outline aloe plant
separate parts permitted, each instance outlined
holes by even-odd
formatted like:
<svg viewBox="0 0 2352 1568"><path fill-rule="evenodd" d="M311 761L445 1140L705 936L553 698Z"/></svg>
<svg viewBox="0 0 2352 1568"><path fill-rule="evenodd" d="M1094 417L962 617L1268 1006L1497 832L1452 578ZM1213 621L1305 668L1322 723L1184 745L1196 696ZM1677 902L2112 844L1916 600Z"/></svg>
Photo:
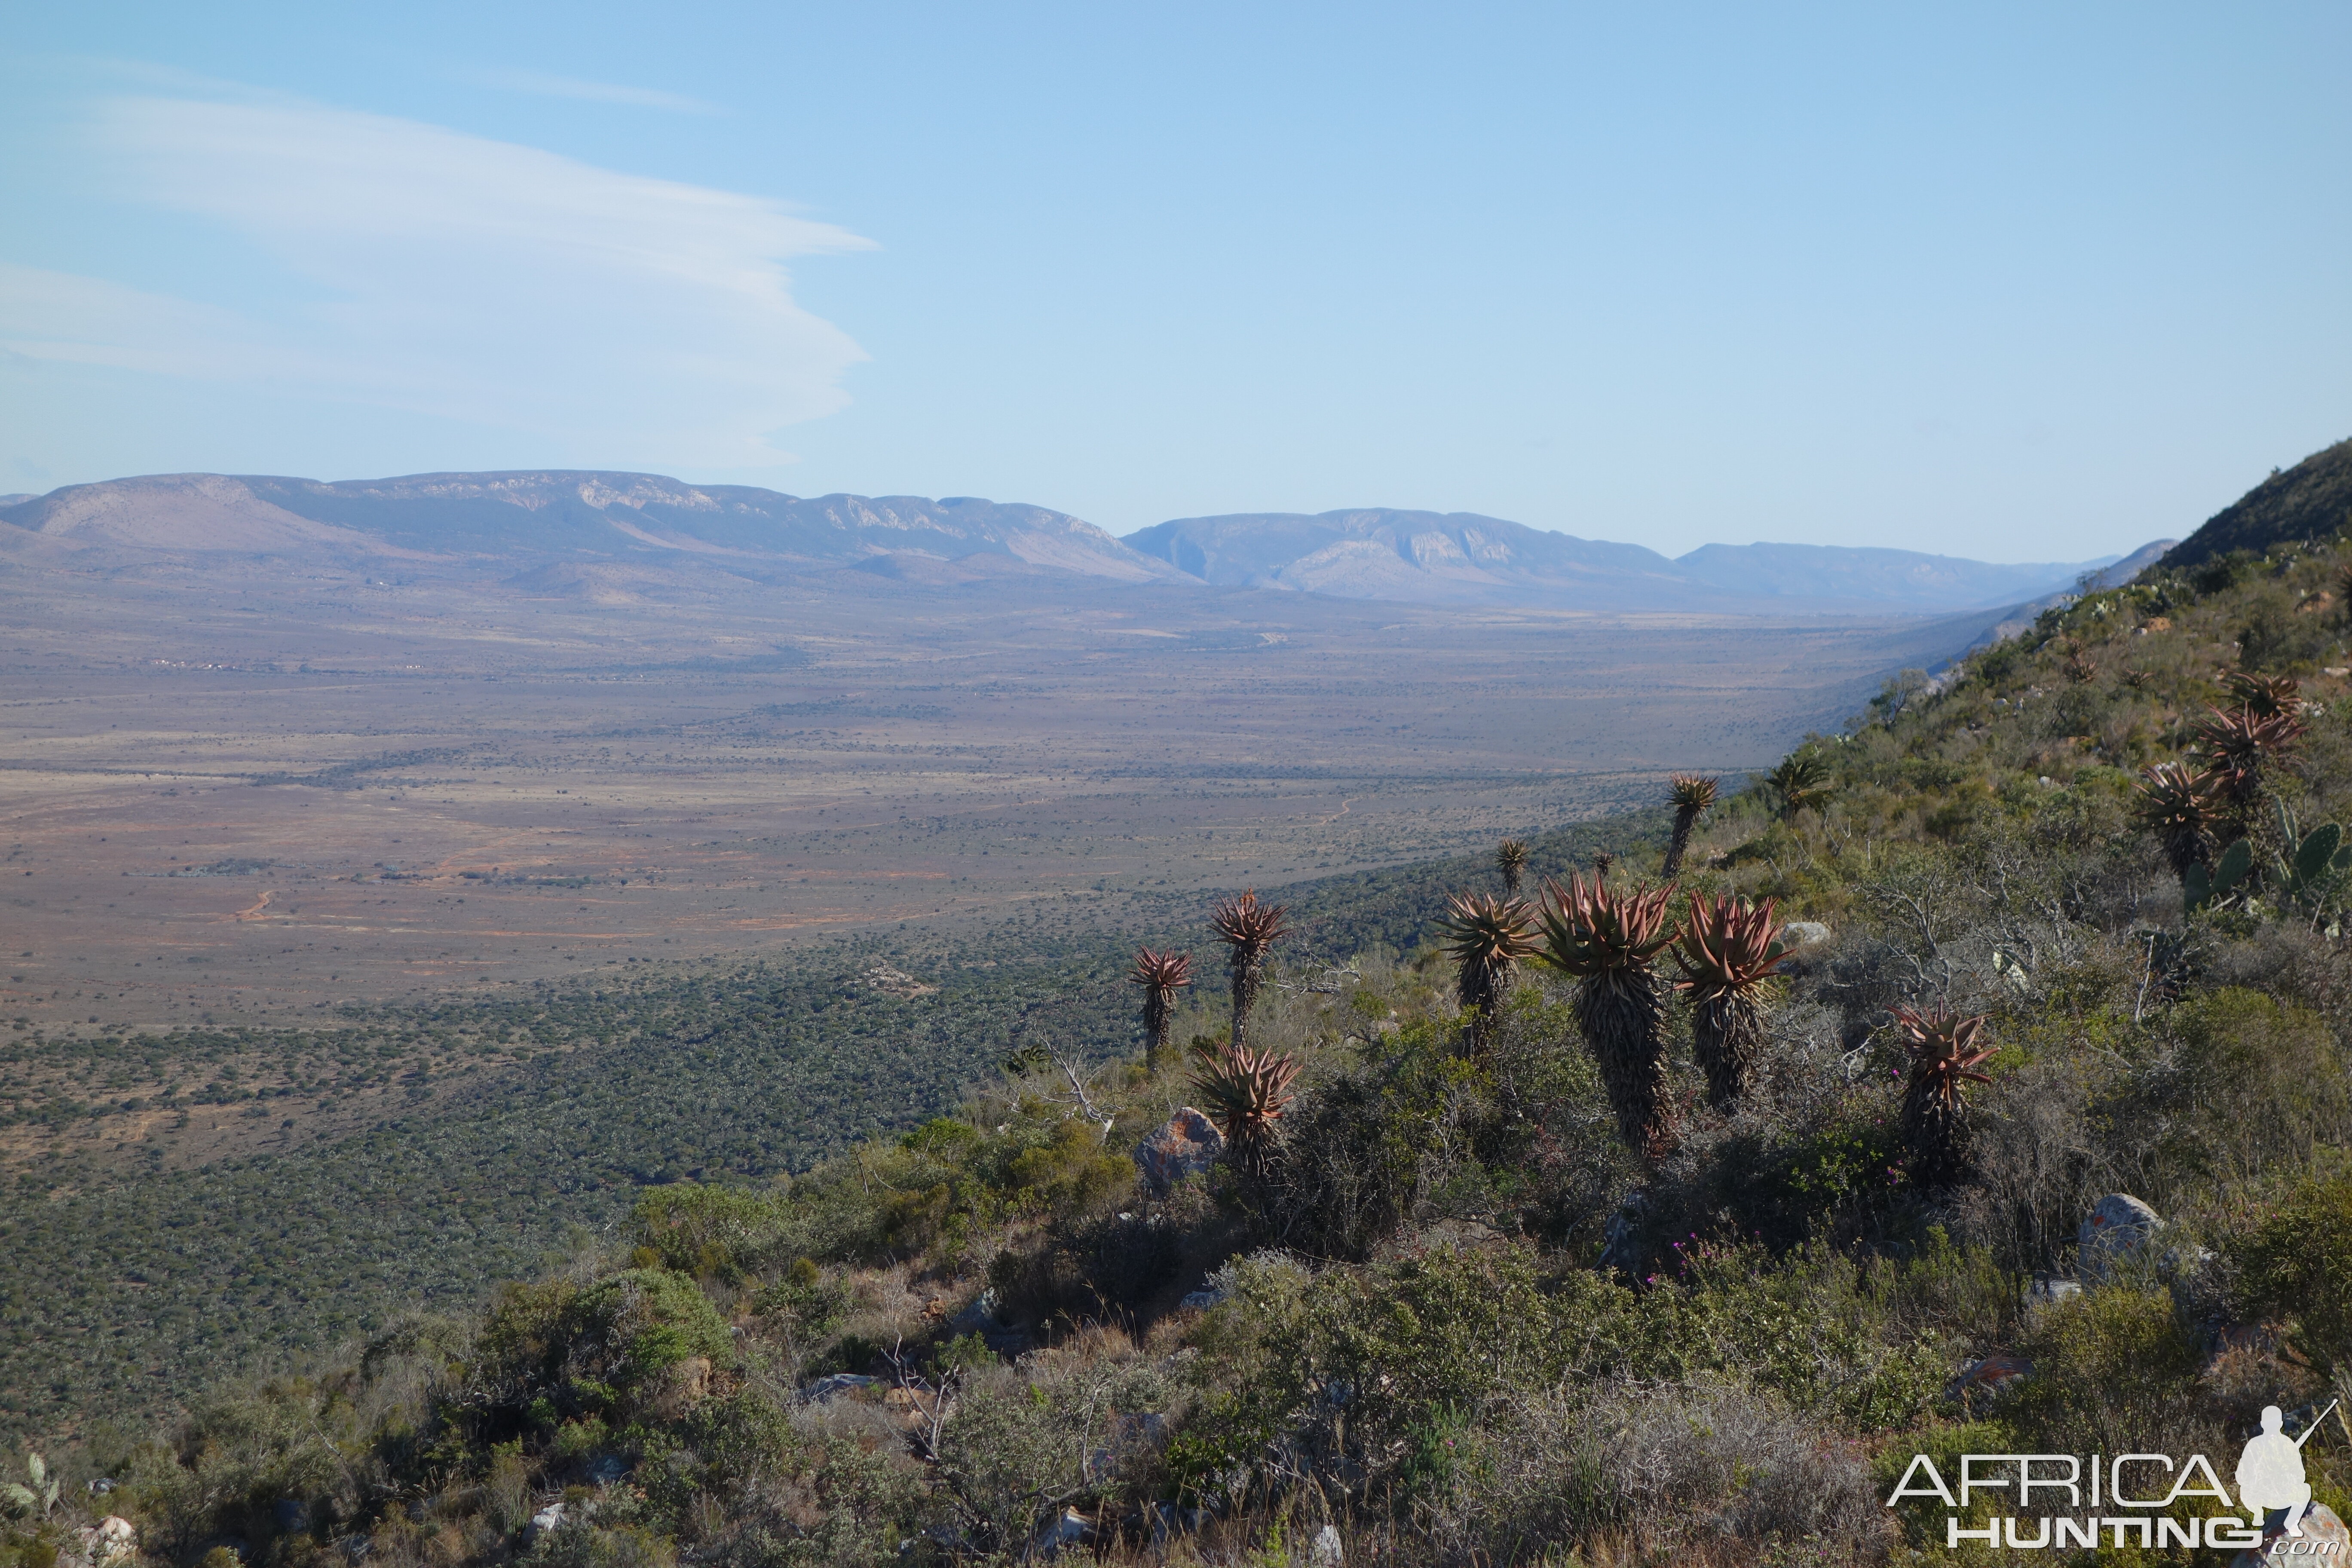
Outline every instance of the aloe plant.
<svg viewBox="0 0 2352 1568"><path fill-rule="evenodd" d="M1524 872L1529 858L1528 847L1522 839L1507 837L1498 842L1495 857L1496 868L1503 879L1507 898L1517 899L1520 894Z"/></svg>
<svg viewBox="0 0 2352 1568"><path fill-rule="evenodd" d="M1466 1041L1473 1058L1484 1056L1496 1009L1508 992L1517 964L1536 952L1532 915L1527 905L1517 900L1497 900L1483 893L1454 896L1438 924L1445 938L1444 950L1457 964L1459 1001L1467 1016Z"/></svg>
<svg viewBox="0 0 2352 1568"><path fill-rule="evenodd" d="M2264 713L2250 703L2232 711L2212 707L2196 728L2196 740L2212 775L2242 814L2249 809L2260 793L2266 766L2289 752L2306 731L2308 725L2291 709Z"/></svg>
<svg viewBox="0 0 2352 1568"><path fill-rule="evenodd" d="M1677 876L1696 821L1717 804L1720 782L1714 777L1677 773L1670 778L1669 803L1675 811L1669 846L1661 873L1662 879L1671 881Z"/></svg>
<svg viewBox="0 0 2352 1568"><path fill-rule="evenodd" d="M1548 882L1540 910L1541 945L1535 957L1558 972L1580 980L1576 1005L1580 1029L1596 1057L1622 1141L1638 1153L1654 1159L1673 1142L1674 1117L1666 1079L1668 995L1652 963L1679 934L1669 914L1672 887L1646 892L1614 893L1597 877L1590 882L1572 873L1566 886Z"/></svg>
<svg viewBox="0 0 2352 1568"><path fill-rule="evenodd" d="M1901 1129L1909 1174L1922 1186L1935 1188L1956 1186L1965 1176L1969 1167L1967 1085L1991 1081L1981 1067L1996 1051L1980 1038L1987 1020L1982 1015L1964 1016L1940 1006L1926 1012L1897 1006L1894 1016L1911 1059L1901 1114Z"/></svg>
<svg viewBox="0 0 2352 1568"><path fill-rule="evenodd" d="M1759 907L1738 896L1692 894L1686 922L1672 953L1684 976L1675 987L1691 994L1694 1053L1707 1079L1710 1104L1727 1110L1749 1092L1764 1034L1763 989L1790 948L1779 935L1775 901L1768 898Z"/></svg>
<svg viewBox="0 0 2352 1568"><path fill-rule="evenodd" d="M1785 819L1792 817L1801 810L1823 805L1832 792L1831 773L1825 760L1811 752L1792 752L1766 775L1766 783L1780 800L1780 815Z"/></svg>
<svg viewBox="0 0 2352 1568"><path fill-rule="evenodd" d="M1192 985L1191 955L1175 952L1160 952L1145 946L1139 947L1127 979L1144 989L1143 1022L1146 1039L1147 1059L1156 1065L1166 1044L1168 1026L1174 1009L1177 991Z"/></svg>
<svg viewBox="0 0 2352 1568"><path fill-rule="evenodd" d="M2292 676L2266 676L2239 670L2224 677L2224 685L2242 707L2261 718L2273 718L2294 712L2300 706L2300 683Z"/></svg>
<svg viewBox="0 0 2352 1568"><path fill-rule="evenodd" d="M1263 964L1275 941L1287 933L1283 906L1260 903L1253 889L1234 898L1220 901L1212 911L1211 923L1215 938L1227 946L1232 1010L1230 1042L1237 1051L1245 1046L1248 1015L1263 984Z"/></svg>
<svg viewBox="0 0 2352 1568"><path fill-rule="evenodd" d="M2192 868L2211 868L2210 828L2225 812L2219 784L2210 773L2194 771L2181 763L2160 763L2147 769L2139 784L2135 815L2156 836L2175 875L2185 880Z"/></svg>
<svg viewBox="0 0 2352 1568"><path fill-rule="evenodd" d="M1236 1167L1257 1174L1265 1172L1277 1141L1277 1125L1292 1098L1290 1089L1301 1068L1295 1059L1268 1050L1255 1052L1234 1044L1209 1044L1200 1047L1191 1083L1205 1111L1225 1140L1226 1156Z"/></svg>

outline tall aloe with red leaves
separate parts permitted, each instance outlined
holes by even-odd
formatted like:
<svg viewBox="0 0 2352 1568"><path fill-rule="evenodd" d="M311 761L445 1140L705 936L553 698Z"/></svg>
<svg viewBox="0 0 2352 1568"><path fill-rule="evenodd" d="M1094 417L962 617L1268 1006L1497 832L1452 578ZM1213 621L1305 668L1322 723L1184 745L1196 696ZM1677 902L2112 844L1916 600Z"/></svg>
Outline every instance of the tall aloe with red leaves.
<svg viewBox="0 0 2352 1568"><path fill-rule="evenodd" d="M1661 871L1662 879L1671 881L1677 876L1697 820L1716 805L1719 790L1719 781L1714 777L1677 773L1670 778L1669 801L1675 813L1670 842Z"/></svg>
<svg viewBox="0 0 2352 1568"><path fill-rule="evenodd" d="M1205 1112L1225 1139L1227 1159L1239 1169L1258 1175L1265 1173L1278 1141L1278 1124L1291 1099L1290 1087L1300 1070L1297 1061L1268 1050L1258 1053L1230 1043L1202 1047L1191 1083Z"/></svg>
<svg viewBox="0 0 2352 1568"><path fill-rule="evenodd" d="M2301 700L2299 681L2292 676L2258 674L2243 670L2231 672L2223 678L2223 683L2237 704L2260 717L2267 718L2297 712Z"/></svg>
<svg viewBox="0 0 2352 1568"><path fill-rule="evenodd" d="M1683 977L1676 988L1689 992L1693 1005L1693 1041L1696 1058L1707 1078L1709 1102L1719 1110L1729 1110L1751 1089L1761 1050L1764 1021L1763 990L1788 952L1790 945L1779 939L1775 901L1769 899L1759 907L1738 896L1692 894L1688 917L1672 952Z"/></svg>
<svg viewBox="0 0 2352 1568"><path fill-rule="evenodd" d="M1580 981L1576 1005L1580 1029L1597 1059L1622 1140L1638 1153L1655 1158L1672 1143L1673 1114L1667 1093L1667 990L1653 962L1676 935L1667 914L1673 888L1622 894L1612 891L1601 879L1571 874L1566 885L1548 881L1538 917L1542 939L1537 960Z"/></svg>
<svg viewBox="0 0 2352 1568"><path fill-rule="evenodd" d="M1471 893L1453 898L1438 927L1445 935L1444 950L1457 965L1457 991L1460 1003L1468 1015L1467 1043L1473 1058L1485 1055L1496 1012L1508 990L1516 965L1537 952L1532 912L1522 900Z"/></svg>
<svg viewBox="0 0 2352 1568"><path fill-rule="evenodd" d="M1157 952L1143 945L1138 951L1127 979L1144 989L1143 1020L1148 1060L1157 1062L1167 1043L1167 1034L1179 990L1192 986L1192 955L1176 952Z"/></svg>
<svg viewBox="0 0 2352 1568"><path fill-rule="evenodd" d="M2308 726L2292 707L2266 714L2247 704L2231 710L2212 707L2196 727L2196 749L2204 756L2211 774L2242 822L2251 817L2261 795L2263 772L2268 763L2284 755L2305 732Z"/></svg>
<svg viewBox="0 0 2352 1568"><path fill-rule="evenodd" d="M1264 963L1275 941L1287 933L1283 906L1260 903L1253 889L1217 903L1210 919L1215 938L1227 946L1232 1004L1231 1043L1237 1049L1245 1046L1247 1016L1262 985Z"/></svg>
<svg viewBox="0 0 2352 1568"><path fill-rule="evenodd" d="M2228 811L2216 776L2179 763L2163 763L2148 767L2138 784L2135 813L2142 824L2156 837L2175 875L2185 879L2192 867L2210 868L2213 847L2211 831Z"/></svg>
<svg viewBox="0 0 2352 1568"><path fill-rule="evenodd" d="M1910 1176L1920 1185L1932 1188L1956 1186L1969 1173L1966 1086L1991 1081L1979 1067L1995 1054L1995 1047L1983 1043L1984 1016L1961 1016L1941 1006L1924 1013L1906 1006L1895 1009L1895 1017L1911 1058L1901 1115L1901 1129Z"/></svg>
<svg viewBox="0 0 2352 1568"><path fill-rule="evenodd" d="M1516 900L1519 897L1524 872L1529 858L1528 847L1524 841L1516 837L1506 837L1497 844L1495 856L1496 866L1503 880L1507 898Z"/></svg>

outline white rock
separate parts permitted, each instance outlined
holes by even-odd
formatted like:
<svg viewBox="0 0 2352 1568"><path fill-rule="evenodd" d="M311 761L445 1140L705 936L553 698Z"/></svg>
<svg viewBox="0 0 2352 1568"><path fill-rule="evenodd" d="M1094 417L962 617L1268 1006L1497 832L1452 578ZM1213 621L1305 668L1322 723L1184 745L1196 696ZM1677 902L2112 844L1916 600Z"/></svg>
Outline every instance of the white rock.
<svg viewBox="0 0 2352 1568"><path fill-rule="evenodd" d="M2117 1193L2102 1197L2078 1228L2077 1269L2086 1279L2104 1279L2115 1263L2145 1248L2165 1225L2153 1207L2134 1196Z"/></svg>
<svg viewBox="0 0 2352 1568"><path fill-rule="evenodd" d="M2081 1295L2083 1287L2076 1281L2061 1279L2037 1279L2028 1284L2022 1293L2023 1301L2029 1310L2047 1306L2064 1300Z"/></svg>
<svg viewBox="0 0 2352 1568"><path fill-rule="evenodd" d="M1308 1555L1309 1568L1344 1568L1344 1547L1339 1532L1334 1524L1325 1523L1311 1542Z"/></svg>
<svg viewBox="0 0 2352 1568"><path fill-rule="evenodd" d="M997 1316L999 1301L995 1289L992 1287L983 1289L950 1320L950 1327L960 1334L997 1331L1002 1327Z"/></svg>
<svg viewBox="0 0 2352 1568"><path fill-rule="evenodd" d="M131 1556L137 1551L137 1534L135 1527L128 1521L119 1516L109 1516L95 1526L80 1531L79 1534L83 1552L92 1563L101 1563Z"/></svg>
<svg viewBox="0 0 2352 1568"><path fill-rule="evenodd" d="M1205 1113L1190 1105L1178 1108L1167 1123L1139 1142L1132 1154L1141 1176L1153 1194L1163 1196L1187 1177L1208 1171L1225 1150L1223 1134Z"/></svg>
<svg viewBox="0 0 2352 1568"><path fill-rule="evenodd" d="M841 1373L820 1378L800 1388L796 1396L800 1402L822 1404L840 1395L874 1385L878 1380L868 1375Z"/></svg>
<svg viewBox="0 0 2352 1568"><path fill-rule="evenodd" d="M1084 1544L1092 1531L1092 1522L1072 1509L1065 1508L1059 1516L1042 1530L1033 1542L1033 1552L1052 1557L1065 1548Z"/></svg>

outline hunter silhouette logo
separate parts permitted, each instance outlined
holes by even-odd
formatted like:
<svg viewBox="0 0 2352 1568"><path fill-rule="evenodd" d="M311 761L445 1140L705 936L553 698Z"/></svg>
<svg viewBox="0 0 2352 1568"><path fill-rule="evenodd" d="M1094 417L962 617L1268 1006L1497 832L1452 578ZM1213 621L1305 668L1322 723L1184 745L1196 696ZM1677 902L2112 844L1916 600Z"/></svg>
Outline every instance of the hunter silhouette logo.
<svg viewBox="0 0 2352 1568"><path fill-rule="evenodd" d="M2343 1526L2323 1510L2316 1517L2325 1528L2306 1532L2314 1499L2303 1463L2303 1446L2338 1405L2333 1401L2307 1422L2298 1438L2285 1436L2284 1413L2274 1405L2263 1409L2260 1431L2244 1444L2233 1476L2239 1496L2234 1503L2206 1455L2193 1454L2179 1461L2168 1455L1964 1454L1954 1486L1947 1481L1929 1455L1916 1453L1886 1501L1891 1508L1908 1499L1936 1499L1953 1510L1945 1522L1948 1549L1968 1541L2018 1551L2101 1547L2252 1549L2270 1560L2347 1561ZM1973 1526L1962 1521L1978 1493L1997 1497L2012 1510ZM2178 1505L2210 1498L2220 1509L2199 1517L2176 1517Z"/></svg>
<svg viewBox="0 0 2352 1568"><path fill-rule="evenodd" d="M2262 1431L2245 1443L2235 1474L2242 1503L2261 1528L2269 1511L2287 1510L2283 1528L2289 1537L2302 1536L2301 1521L2312 1500L2312 1490L2303 1468L2302 1447L2337 1403L2334 1402L2309 1423L2301 1437L2290 1439L2283 1434L2284 1415L2277 1405L2265 1406L2261 1415Z"/></svg>

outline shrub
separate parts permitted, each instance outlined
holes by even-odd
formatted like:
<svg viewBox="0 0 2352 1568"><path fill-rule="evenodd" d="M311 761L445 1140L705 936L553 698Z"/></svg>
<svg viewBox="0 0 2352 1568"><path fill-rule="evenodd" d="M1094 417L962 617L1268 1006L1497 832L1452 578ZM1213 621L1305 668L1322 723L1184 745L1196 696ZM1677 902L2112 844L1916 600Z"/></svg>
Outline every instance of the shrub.
<svg viewBox="0 0 2352 1568"><path fill-rule="evenodd" d="M568 1279L508 1287L494 1305L466 1381L489 1408L525 1414L535 1422L571 1414L623 1411L655 1394L665 1373L698 1355L717 1366L731 1365L735 1352L728 1326L692 1279L659 1268L630 1268L583 1286Z"/></svg>
<svg viewBox="0 0 2352 1568"><path fill-rule="evenodd" d="M785 1242L796 1216L786 1189L757 1190L683 1183L651 1190L638 1200L629 1218L630 1233L646 1254L641 1265L735 1283L770 1265Z"/></svg>
<svg viewBox="0 0 2352 1568"><path fill-rule="evenodd" d="M1131 1190L1138 1173L1129 1156L1105 1149L1103 1128L1075 1117L1057 1123L1049 1141L1022 1152L1011 1162L1007 1175L1016 1208L1070 1216L1099 1205Z"/></svg>
<svg viewBox="0 0 2352 1568"><path fill-rule="evenodd" d="M2044 1307L2019 1347L2034 1364L2034 1373L2016 1396L2012 1418L2049 1453L2217 1452L2221 1434L2210 1429L2194 1382L2201 1359L2195 1338L2179 1321L2173 1297L2159 1286L2130 1283L2096 1288Z"/></svg>
<svg viewBox="0 0 2352 1568"><path fill-rule="evenodd" d="M2315 1141L2342 1139L2352 1121L2352 1097L2347 1097L2344 1060L2324 1018L2252 990L2231 988L2190 996L2175 1008L2166 1024L2168 1049L2148 1065L2139 1085L2147 1123L2165 1127L2163 1144L2174 1181L2240 1181L2308 1160Z"/></svg>
<svg viewBox="0 0 2352 1568"><path fill-rule="evenodd" d="M2239 1264L2245 1291L2254 1306L2293 1320L2294 1346L2323 1370L2352 1367L2352 1176L2338 1173L2303 1180L2242 1245Z"/></svg>

